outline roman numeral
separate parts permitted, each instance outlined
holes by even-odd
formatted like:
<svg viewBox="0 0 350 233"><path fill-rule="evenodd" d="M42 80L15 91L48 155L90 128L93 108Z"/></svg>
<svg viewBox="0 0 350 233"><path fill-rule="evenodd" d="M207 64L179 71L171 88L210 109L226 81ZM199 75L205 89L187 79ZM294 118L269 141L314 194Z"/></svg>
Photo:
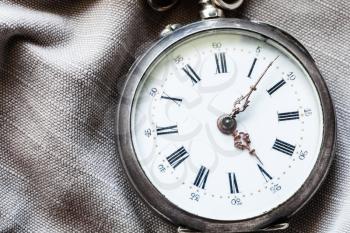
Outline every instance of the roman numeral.
<svg viewBox="0 0 350 233"><path fill-rule="evenodd" d="M166 158L171 166L175 169L178 166L186 159L189 157L189 153L187 152L183 146L182 147L178 149Z"/></svg>
<svg viewBox="0 0 350 233"><path fill-rule="evenodd" d="M258 164L257 163L258 168L263 176L266 182L267 182L273 179L273 177L266 171Z"/></svg>
<svg viewBox="0 0 350 233"><path fill-rule="evenodd" d="M205 168L207 167L201 166L199 171L193 184L196 186L200 188L205 189L206 184L209 173L209 169Z"/></svg>
<svg viewBox="0 0 350 233"><path fill-rule="evenodd" d="M216 72L219 73L227 73L227 67L226 58L226 54L223 52L219 52L221 53L215 53L216 69L217 67Z"/></svg>
<svg viewBox="0 0 350 233"><path fill-rule="evenodd" d="M286 84L286 81L283 79L280 81L271 88L268 90L266 91L271 95L284 85Z"/></svg>
<svg viewBox="0 0 350 233"><path fill-rule="evenodd" d="M231 172L233 173L228 173L229 179L230 188L230 192L231 194L238 193L239 193L238 185L237 182L235 173Z"/></svg>
<svg viewBox="0 0 350 233"><path fill-rule="evenodd" d="M171 100L172 101L178 105L179 107L182 102L182 99L173 97L170 97L169 95L164 92L163 91L163 96L162 94L161 99Z"/></svg>
<svg viewBox="0 0 350 233"><path fill-rule="evenodd" d="M251 78L251 76L257 61L257 58L254 58L253 62L248 74L248 77Z"/></svg>
<svg viewBox="0 0 350 233"><path fill-rule="evenodd" d="M278 151L286 154L290 156L292 156L294 152L295 148L295 146L285 142L278 139L276 139L275 144L274 142L273 149L274 149Z"/></svg>
<svg viewBox="0 0 350 233"><path fill-rule="evenodd" d="M282 113L278 113L278 120L280 121L295 120L300 118L299 116L299 112L297 111L293 111L295 112L288 112Z"/></svg>
<svg viewBox="0 0 350 233"><path fill-rule="evenodd" d="M157 135L174 134L179 132L178 131L177 125L172 125L174 126L161 127L157 127L156 131L157 133Z"/></svg>
<svg viewBox="0 0 350 233"><path fill-rule="evenodd" d="M197 73L195 72L191 66L187 64L188 65L184 65L186 66L181 69L187 74L187 75L191 80L193 84L195 84L199 82L201 80Z"/></svg>

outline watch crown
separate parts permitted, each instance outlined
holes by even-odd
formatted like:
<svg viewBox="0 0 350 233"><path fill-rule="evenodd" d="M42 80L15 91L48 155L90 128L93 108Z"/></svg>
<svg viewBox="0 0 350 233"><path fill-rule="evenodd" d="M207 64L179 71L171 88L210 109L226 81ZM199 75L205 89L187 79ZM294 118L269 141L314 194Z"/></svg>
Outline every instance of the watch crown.
<svg viewBox="0 0 350 233"><path fill-rule="evenodd" d="M161 30L160 37L164 37L170 34L183 25L180 24L171 24L167 25L162 31Z"/></svg>

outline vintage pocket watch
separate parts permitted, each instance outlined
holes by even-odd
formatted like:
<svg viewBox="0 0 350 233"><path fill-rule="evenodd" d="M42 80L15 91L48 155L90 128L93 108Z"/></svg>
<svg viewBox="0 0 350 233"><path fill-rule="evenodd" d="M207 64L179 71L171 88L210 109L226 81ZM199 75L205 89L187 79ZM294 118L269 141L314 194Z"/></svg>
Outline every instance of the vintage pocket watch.
<svg viewBox="0 0 350 233"><path fill-rule="evenodd" d="M143 200L160 215L180 227L178 231L223 232L249 232L265 230L283 229L288 226L288 219L307 203L322 183L332 162L336 135L335 116L330 96L325 83L313 59L303 46L286 32L266 24L239 19L224 19L220 8L235 9L242 1L226 3L222 0L200 0L203 7L201 14L203 20L185 26L171 25L163 32L163 37L138 59L129 72L118 110L115 131L122 164L131 183Z"/></svg>

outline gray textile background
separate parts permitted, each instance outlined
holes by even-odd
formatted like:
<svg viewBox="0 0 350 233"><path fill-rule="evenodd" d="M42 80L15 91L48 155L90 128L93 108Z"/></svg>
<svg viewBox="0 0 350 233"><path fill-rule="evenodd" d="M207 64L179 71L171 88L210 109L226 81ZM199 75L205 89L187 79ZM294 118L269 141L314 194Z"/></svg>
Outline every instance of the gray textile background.
<svg viewBox="0 0 350 233"><path fill-rule="evenodd" d="M176 228L162 220L149 211L132 190L123 173L118 157L113 137L113 120L119 92L124 76L137 54L152 43L163 26L172 22L186 23L197 19L196 0L186 0L174 10L163 15L150 11L141 0L84 0L76 1L32 0L0 0L0 232L175 232ZM295 1L279 0L250 0L241 11L242 16L268 22L284 29L292 34L310 50L326 79L334 99L338 121L338 142L336 159L326 183L311 202L292 222L289 232L350 232L350 181L349 177L350 133L350 71L349 67L350 39L350 0L299 0Z"/></svg>

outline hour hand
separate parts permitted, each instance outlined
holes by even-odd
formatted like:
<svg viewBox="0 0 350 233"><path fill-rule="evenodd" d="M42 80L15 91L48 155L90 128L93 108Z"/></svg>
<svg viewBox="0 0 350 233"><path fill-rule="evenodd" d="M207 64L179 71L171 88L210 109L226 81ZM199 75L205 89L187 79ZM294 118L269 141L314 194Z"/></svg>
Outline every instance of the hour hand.
<svg viewBox="0 0 350 233"><path fill-rule="evenodd" d="M232 134L234 138L234 144L237 149L244 150L248 150L250 155L254 156L260 163L260 164L264 165L263 164L261 160L258 156L255 150L251 146L251 141L248 133L242 132L238 132L236 129Z"/></svg>

